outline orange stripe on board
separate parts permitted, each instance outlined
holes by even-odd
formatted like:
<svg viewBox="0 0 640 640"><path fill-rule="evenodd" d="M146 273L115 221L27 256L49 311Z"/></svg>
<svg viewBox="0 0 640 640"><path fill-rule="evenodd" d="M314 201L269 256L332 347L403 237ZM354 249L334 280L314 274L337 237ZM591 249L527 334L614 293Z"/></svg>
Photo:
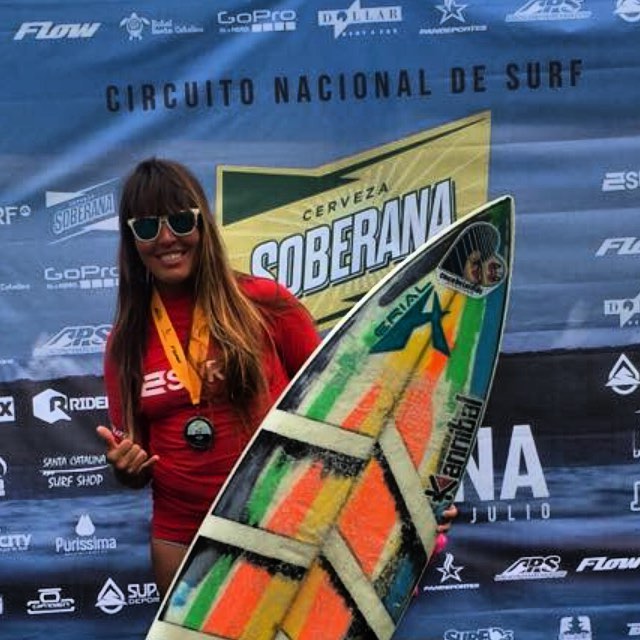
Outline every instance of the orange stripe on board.
<svg viewBox="0 0 640 640"><path fill-rule="evenodd" d="M346 417L342 424L343 428L359 432L365 420L374 408L379 396L381 388L381 384L377 383L371 387L358 404Z"/></svg>
<svg viewBox="0 0 640 640"><path fill-rule="evenodd" d="M253 612L272 578L268 571L262 568L243 560L229 579L223 594L218 598L215 606L202 626L201 631L234 639L240 638Z"/></svg>
<svg viewBox="0 0 640 640"><path fill-rule="evenodd" d="M303 602L302 608L306 611L291 611L292 620L287 620L283 626L284 630L292 640L342 640L346 635L353 621L353 616L345 601L336 591L327 573L316 565L312 569L307 582L308 590L303 589L300 593L296 605ZM303 618L300 613L306 613Z"/></svg>
<svg viewBox="0 0 640 640"><path fill-rule="evenodd" d="M394 415L396 427L408 451L415 468L421 461L429 441L433 425L432 396L435 383L424 377L413 382L406 391L399 406Z"/></svg>
<svg viewBox="0 0 640 640"><path fill-rule="evenodd" d="M323 465L321 461L316 460L290 490L272 514L267 523L266 529L275 533L294 537L316 497L324 485L324 481L322 477Z"/></svg>
<svg viewBox="0 0 640 640"><path fill-rule="evenodd" d="M415 381L411 383L403 397L395 414L395 421L398 431L406 446L413 464L416 468L420 465L430 441L434 418L432 406L434 391L449 360L448 357L430 347L422 369ZM456 294L450 304L448 313L443 320L443 328L446 340L451 350L455 347L454 341L459 323L461 309L464 303L463 298Z"/></svg>
<svg viewBox="0 0 640 640"><path fill-rule="evenodd" d="M388 538L398 517L395 502L386 483L381 466L376 460L372 460L367 466L360 481L343 509L339 523L339 530L359 562L363 571L370 579L373 574Z"/></svg>

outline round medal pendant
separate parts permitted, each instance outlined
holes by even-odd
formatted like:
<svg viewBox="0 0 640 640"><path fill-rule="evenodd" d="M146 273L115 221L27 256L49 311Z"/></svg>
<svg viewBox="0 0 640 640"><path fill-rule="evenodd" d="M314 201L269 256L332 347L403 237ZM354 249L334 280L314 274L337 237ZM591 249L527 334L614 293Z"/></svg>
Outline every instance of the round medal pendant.
<svg viewBox="0 0 640 640"><path fill-rule="evenodd" d="M196 416L187 421L184 428L184 435L185 439L190 446L197 450L207 450L212 446L214 438L214 429L212 424L208 419L201 416Z"/></svg>

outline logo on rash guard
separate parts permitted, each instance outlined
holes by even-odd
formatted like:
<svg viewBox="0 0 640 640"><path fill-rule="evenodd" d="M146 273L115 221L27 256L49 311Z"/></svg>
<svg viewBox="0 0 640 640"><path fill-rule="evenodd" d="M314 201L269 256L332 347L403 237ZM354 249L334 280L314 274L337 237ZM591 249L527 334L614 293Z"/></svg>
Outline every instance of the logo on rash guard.
<svg viewBox="0 0 640 640"><path fill-rule="evenodd" d="M160 395L172 391L176 391L182 389L183 385L178 378L175 372L171 369L167 370L161 370L149 373L144 376L141 394L142 398Z"/></svg>

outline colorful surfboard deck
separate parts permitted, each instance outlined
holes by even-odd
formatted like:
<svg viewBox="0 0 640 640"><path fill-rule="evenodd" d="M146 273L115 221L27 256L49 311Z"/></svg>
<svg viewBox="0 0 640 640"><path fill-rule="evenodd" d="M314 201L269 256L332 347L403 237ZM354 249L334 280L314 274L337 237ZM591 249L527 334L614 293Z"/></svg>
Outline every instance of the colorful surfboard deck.
<svg viewBox="0 0 640 640"><path fill-rule="evenodd" d="M266 417L239 460L199 530L147 636L147 640L342 640L391 638L432 553L436 537L437 515L452 503L480 426L495 370L505 319L513 258L513 200L503 196L463 218L418 249L368 293L329 334Z"/></svg>

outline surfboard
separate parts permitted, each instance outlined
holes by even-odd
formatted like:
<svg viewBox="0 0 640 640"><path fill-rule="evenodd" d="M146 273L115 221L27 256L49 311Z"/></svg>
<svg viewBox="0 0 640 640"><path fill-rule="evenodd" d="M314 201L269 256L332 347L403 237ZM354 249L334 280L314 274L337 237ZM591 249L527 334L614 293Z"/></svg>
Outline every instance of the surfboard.
<svg viewBox="0 0 640 640"><path fill-rule="evenodd" d="M475 441L491 387L505 323L513 259L514 210L512 197L506 196L489 203L451 225L406 258L361 299L322 342L267 415L237 463L195 537L147 635L147 640L322 640L391 639L434 548L438 515L453 501Z"/></svg>

